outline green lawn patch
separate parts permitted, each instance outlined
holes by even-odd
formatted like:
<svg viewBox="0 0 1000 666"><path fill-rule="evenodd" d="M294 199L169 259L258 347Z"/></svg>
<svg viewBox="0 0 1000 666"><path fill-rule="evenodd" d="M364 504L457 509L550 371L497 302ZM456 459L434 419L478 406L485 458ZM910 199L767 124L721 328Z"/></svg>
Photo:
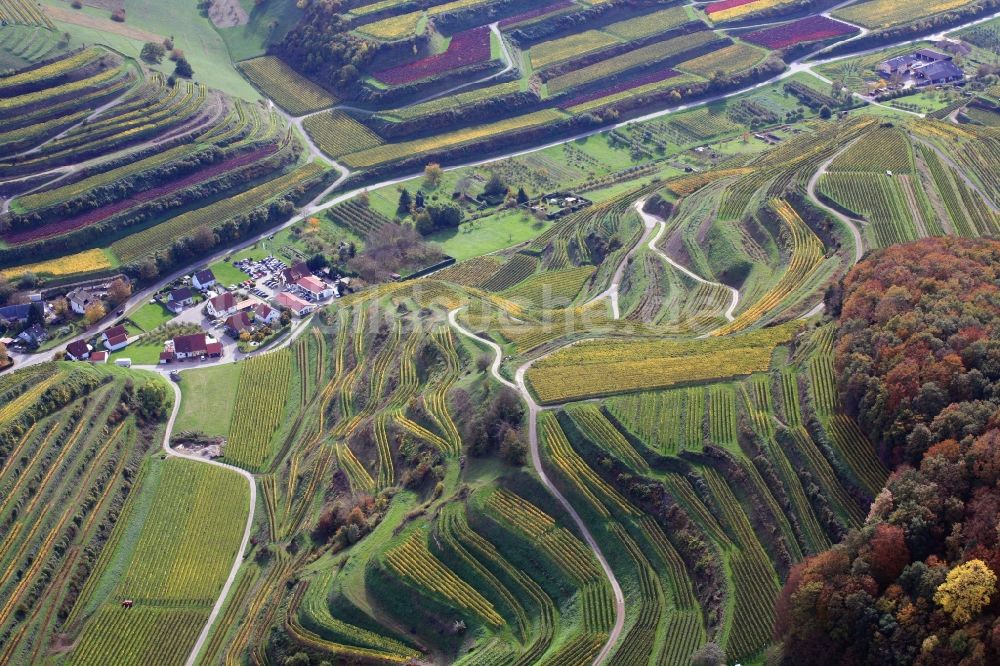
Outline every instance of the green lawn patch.
<svg viewBox="0 0 1000 666"><path fill-rule="evenodd" d="M162 343L148 344L143 344L140 340L120 350L111 353L109 359L109 363L113 363L118 360L123 359L131 359L132 365L157 365L159 362L159 356L163 349Z"/></svg>
<svg viewBox="0 0 1000 666"><path fill-rule="evenodd" d="M254 0L239 0L249 18L246 25L216 29L225 43L233 60L238 61L263 55L266 51L267 44L280 42L285 35L298 21L302 13L295 2L254 2Z"/></svg>
<svg viewBox="0 0 1000 666"><path fill-rule="evenodd" d="M460 261L492 252L535 238L552 224L547 221L540 221L519 210L511 210L473 222L464 223L456 230L441 232L429 236L428 240L435 242L444 252Z"/></svg>
<svg viewBox="0 0 1000 666"><path fill-rule="evenodd" d="M146 303L128 317L144 331L148 332L153 330L173 319L175 315L161 304L157 302L155 303Z"/></svg>
<svg viewBox="0 0 1000 666"><path fill-rule="evenodd" d="M196 431L212 436L224 436L228 434L233 413L238 383L243 366L238 363L226 363L217 366L182 372L180 384L182 395L180 409L175 427L176 432Z"/></svg>
<svg viewBox="0 0 1000 666"><path fill-rule="evenodd" d="M173 36L176 48L182 50L194 71L194 80L227 93L249 100L256 100L261 96L242 76L236 69L226 43L216 30L210 20L199 12L198 0L173 0L169 2L151 2L147 0L125 0L127 26L165 37ZM71 45L102 44L112 47L127 56L138 59L144 41L106 30L55 20L57 30L72 35ZM89 7L78 10L71 10L109 21L110 12ZM165 58L162 63L150 67L169 76L174 71L174 63ZM70 7L62 0L42 0L45 4L65 10Z"/></svg>
<svg viewBox="0 0 1000 666"><path fill-rule="evenodd" d="M233 284L237 284L248 278L248 275L228 262L221 261L209 266L220 285L227 286Z"/></svg>

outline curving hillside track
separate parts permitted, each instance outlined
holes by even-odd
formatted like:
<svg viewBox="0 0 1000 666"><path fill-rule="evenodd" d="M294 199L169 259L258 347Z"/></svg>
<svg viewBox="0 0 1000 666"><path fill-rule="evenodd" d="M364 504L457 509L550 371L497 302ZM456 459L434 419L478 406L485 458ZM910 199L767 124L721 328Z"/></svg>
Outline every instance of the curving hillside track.
<svg viewBox="0 0 1000 666"><path fill-rule="evenodd" d="M730 304L724 313L725 318L729 321L734 321L734 313L739 304L740 294L737 289L724 284L707 280L675 261L659 248L657 244L666 229L666 223L661 217L643 211L644 199L635 203L636 210L649 228L659 227L655 236L648 241L648 248L670 265L692 279L702 284L720 287L729 291L731 295Z"/></svg>
<svg viewBox="0 0 1000 666"><path fill-rule="evenodd" d="M645 201L645 197L636 202L635 207L639 212L644 224L644 230L639 240L622 259L613 276L608 288L588 301L588 305L592 303L606 299L610 300L614 320L620 319L619 297L620 293L620 286L624 278L624 273L633 257L649 239L656 226L655 221L648 220L643 214L641 208Z"/></svg>
<svg viewBox="0 0 1000 666"><path fill-rule="evenodd" d="M850 232L854 241L854 264L860 262L864 254L864 244L862 235L857 225L858 221L853 219L822 202L816 193L816 188L820 179L827 171L830 165L855 143L853 141L823 163L809 179L806 190L808 198L816 205L840 221Z"/></svg>
<svg viewBox="0 0 1000 666"><path fill-rule="evenodd" d="M250 494L249 510L240 546L226 581L199 636L186 661L184 666L195 666L199 654L209 636L215 622L224 606L242 563L250 539L254 518L257 498L256 483L252 474L242 469L216 461L189 454L180 453L170 448L170 440L179 411L182 398L180 389L175 382L167 380L173 391L174 403L166 426L161 448L167 456L176 457L223 468L239 474L245 478L249 484Z"/></svg>
<svg viewBox="0 0 1000 666"><path fill-rule="evenodd" d="M490 373L501 383L518 391L529 407L529 432L532 463L542 482L569 514L598 560L613 589L615 601L615 623L608 639L594 663L601 663L613 650L623 630L625 615L623 594L619 583L595 540L571 504L550 481L541 464L537 433L537 415L542 409L530 394L524 379L531 362L518 368L514 383L501 376L502 349L496 343L479 337L462 327L456 320L457 309L449 313L449 323L459 333L491 348L495 355ZM281 113L300 130L314 159L321 158L332 163L341 176L285 223L270 229L216 254L175 271L153 286L133 295L125 305L126 309L137 307L163 286L199 266L219 260L225 256L255 243L308 217L355 197L363 191L392 185L420 176L411 174L349 191L326 200L351 175L351 171L323 154L302 129L301 118L296 119ZM872 52L928 39L924 37L883 45L875 49L809 62L805 61L842 42L792 61L785 71L771 78L740 89L671 108L662 109L609 126L605 126L543 144L490 157L450 166L447 170L476 166L536 152L629 125L700 107L766 86L802 71L811 71L814 66L838 61ZM243 476L250 485L250 505L241 546L226 582L185 665L193 666L226 601L243 559L251 532L256 501L256 486L253 476L244 470L220 463L173 451L169 444L181 399L179 387L170 382L176 400L162 441L165 454L226 468ZM649 240L649 247L672 265L697 280L705 280L678 265L654 246L665 229L664 221L650 220L640 211L648 230L660 227L659 232ZM849 228L855 239L855 262L863 256L863 246L860 233L852 220L833 212ZM25 367L46 361L52 354L17 355L17 368ZM951 28L946 32L953 32L1000 17L1000 11ZM808 190L811 199L815 202L815 185L827 162L811 179ZM726 315L731 318L740 298L737 291ZM503 50L509 67L514 62L505 44ZM99 325L109 324L113 317L109 317Z"/></svg>
<svg viewBox="0 0 1000 666"><path fill-rule="evenodd" d="M494 378L502 384L518 391L528 408L529 446L532 465L542 484L570 516L599 563L612 588L615 604L615 620L611 631L607 640L593 662L594 665L602 663L614 648L623 631L625 618L624 595L619 581L589 529L571 503L552 482L545 471L541 458L538 436L538 415L543 409L537 403L527 387L525 379L526 372L537 359L529 361L518 368L515 375L515 383L501 376L499 370L502 360L502 350L497 343L477 336L460 325L456 319L459 308L449 312L448 318L450 324L458 333L490 348L495 354L490 370Z"/></svg>

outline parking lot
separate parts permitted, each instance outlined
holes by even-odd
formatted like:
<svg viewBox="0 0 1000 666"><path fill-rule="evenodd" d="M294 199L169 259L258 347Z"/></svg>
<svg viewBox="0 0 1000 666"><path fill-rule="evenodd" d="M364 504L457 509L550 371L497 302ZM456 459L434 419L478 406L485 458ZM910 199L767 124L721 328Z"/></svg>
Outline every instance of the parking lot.
<svg viewBox="0 0 1000 666"><path fill-rule="evenodd" d="M233 266L248 275L248 279L236 285L225 285L231 290L242 289L264 300L270 300L274 294L281 290L282 284L281 272L289 267L285 262L272 256L268 256L259 261L248 259L233 262Z"/></svg>

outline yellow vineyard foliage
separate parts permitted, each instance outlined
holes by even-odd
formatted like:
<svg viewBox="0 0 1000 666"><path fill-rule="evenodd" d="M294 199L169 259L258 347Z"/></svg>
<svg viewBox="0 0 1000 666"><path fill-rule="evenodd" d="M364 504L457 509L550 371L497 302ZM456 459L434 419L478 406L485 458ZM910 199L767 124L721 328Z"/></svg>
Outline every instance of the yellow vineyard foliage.
<svg viewBox="0 0 1000 666"><path fill-rule="evenodd" d="M541 402L546 404L559 403L632 391L667 387L728 377L743 376L768 370L774 347L789 340L799 327L796 322L741 335L700 340L617 341L608 339L589 340L563 349L537 362L527 373L527 378Z"/></svg>
<svg viewBox="0 0 1000 666"><path fill-rule="evenodd" d="M14 279L29 272L39 275L46 275L55 277L95 271L112 267L105 253L99 249L93 249L76 254L61 258L0 270L0 276L9 279Z"/></svg>

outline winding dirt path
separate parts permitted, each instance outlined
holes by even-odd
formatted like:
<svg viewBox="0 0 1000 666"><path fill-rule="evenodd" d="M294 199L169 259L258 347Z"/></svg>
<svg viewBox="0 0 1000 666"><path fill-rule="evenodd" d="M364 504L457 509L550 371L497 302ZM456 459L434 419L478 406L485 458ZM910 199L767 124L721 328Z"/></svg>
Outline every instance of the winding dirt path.
<svg viewBox="0 0 1000 666"><path fill-rule="evenodd" d="M678 263L656 246L666 229L666 223L661 217L645 212L642 207L645 201L639 200L634 206L649 228L660 227L655 236L648 241L648 248L655 253L667 263L697 282L702 284L720 287L729 291L731 295L730 304L724 313L725 318L730 322L735 319L734 313L739 304L740 294L738 290L722 283L710 281L700 276Z"/></svg>
<svg viewBox="0 0 1000 666"><path fill-rule="evenodd" d="M503 378L499 373L503 352L496 343L481 338L461 327L455 318L458 310L449 312L449 322L459 333L491 348L496 355L490 372L500 383L519 391L529 408L529 432L532 463L542 482L572 518L601 565L612 586L615 600L615 623L607 641L593 663L598 664L608 656L622 633L625 616L623 593L617 578L587 527L569 502L550 481L541 464L537 434L537 415L541 410L526 387L524 377L531 361L517 369L516 383ZM393 185L420 175L411 174L347 192L323 201L352 174L350 170L323 154L302 129L302 118L294 118L278 110L301 132L314 160L321 158L332 163L341 176L286 222L204 259L175 271L152 287L132 296L127 303L126 309L141 305L159 288L198 266L209 264L261 240L310 216L356 196L363 191ZM875 51L928 39L921 37L863 51L805 63L807 59L843 42L806 55L790 63L784 72L749 86L686 104L659 110L615 124L601 127L543 144L479 160L453 165L445 170L476 166L536 152L615 129L699 107L747 93L790 77L801 71L811 71L815 66L854 57ZM185 458L230 469L247 479L250 486L250 506L241 547L225 584L202 631L185 665L193 666L227 598L240 567L251 533L256 501L256 485L253 476L245 470L173 451L169 444L181 399L179 387L170 382L176 399L164 436L163 449L167 455ZM809 198L847 225L855 240L855 262L863 256L863 245L860 233L852 220L822 204L815 196L815 185L833 157L811 178L807 189ZM652 226L640 210L648 233L658 225L660 230L648 245L670 264L696 280L706 281L676 263L654 246L665 227L664 221L652 219ZM52 354L18 355L18 369L43 362ZM949 33L1000 17L1000 11L948 29ZM501 44L509 68L513 66L513 60L502 38ZM726 316L730 319L738 301L737 291ZM612 298L612 310L617 310L617 287ZM499 29L494 25L490 28L496 33ZM86 333L75 339L90 337ZM621 283L617 272L615 281ZM110 316L102 324L110 322Z"/></svg>
<svg viewBox="0 0 1000 666"><path fill-rule="evenodd" d="M822 202L816 194L816 187L821 176L825 174L830 166L838 157L852 146L856 142L851 142L823 163L809 179L806 190L809 198L813 203L843 223L848 229L853 237L855 250L853 263L859 263L864 255L864 244L862 235L857 225L858 221L853 219Z"/></svg>
<svg viewBox="0 0 1000 666"><path fill-rule="evenodd" d="M606 299L610 299L611 307L614 320L620 320L619 297L620 287L630 260L648 240L655 228L655 224L646 219L642 212L641 207L645 202L645 197L636 202L636 208L639 212L645 227L642 235L637 243L628 251L619 264L608 288L588 301L587 305Z"/></svg>
<svg viewBox="0 0 1000 666"><path fill-rule="evenodd" d="M249 510L241 543L227 579L197 640L185 662L185 666L195 666L199 654L210 634L212 628L224 605L241 566L251 534L257 498L256 482L253 476L245 470L216 461L174 451L169 444L182 399L181 391L176 383L168 380L174 394L174 404L166 427L162 444L162 448L166 455L220 467L238 473L248 481L250 492Z"/></svg>
<svg viewBox="0 0 1000 666"><path fill-rule="evenodd" d="M544 409L537 404L526 385L525 378L526 372L537 359L527 362L517 369L514 383L501 376L499 371L502 360L502 350L497 343L477 336L460 325L456 319L459 308L449 312L448 318L451 326L460 334L490 348L494 353L494 359L490 371L494 378L502 384L518 391L528 407L529 443L532 465L542 484L570 516L598 561L604 573L611 585L615 602L615 620L606 642L592 663L596 666L605 660L619 640L624 627L625 615L624 596L620 583L598 544L585 523L572 505L549 478L542 463L538 438L538 414Z"/></svg>

